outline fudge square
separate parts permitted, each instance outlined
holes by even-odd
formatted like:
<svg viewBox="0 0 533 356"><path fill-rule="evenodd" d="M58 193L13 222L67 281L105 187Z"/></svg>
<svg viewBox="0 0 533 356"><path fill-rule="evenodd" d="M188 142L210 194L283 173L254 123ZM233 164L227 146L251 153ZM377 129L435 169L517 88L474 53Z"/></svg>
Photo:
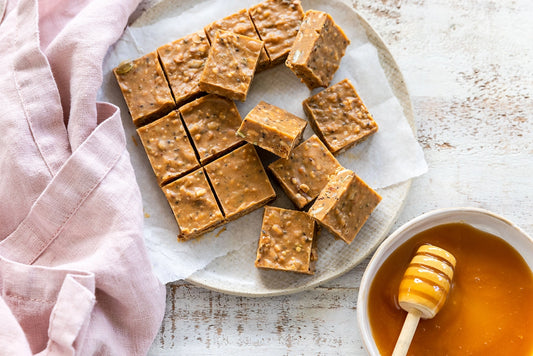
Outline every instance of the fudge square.
<svg viewBox="0 0 533 356"><path fill-rule="evenodd" d="M350 42L340 27L336 25L330 15L321 11L309 10L306 14L287 59L286 64L310 89L328 86L339 66L346 49Z"/></svg>
<svg viewBox="0 0 533 356"><path fill-rule="evenodd" d="M141 140L159 184L162 185L187 173L199 167L199 163L182 123L178 111L173 111L164 117L136 130Z"/></svg>
<svg viewBox="0 0 533 356"><path fill-rule="evenodd" d="M183 106L179 110L182 116L184 122L190 134L202 165L230 151L245 142L236 133L242 121L241 117L234 102L226 98L213 94L209 94Z"/></svg>
<svg viewBox="0 0 533 356"><path fill-rule="evenodd" d="M207 59L210 46L207 37L203 31L199 31L162 46L157 49L158 54L169 83L176 102L178 106L200 95L201 91L198 85L200 75Z"/></svg>
<svg viewBox="0 0 533 356"><path fill-rule="evenodd" d="M307 213L303 212L267 206L264 213L261 233L258 244L257 255L255 266L259 268L290 271L308 274L313 274L316 256L315 222Z"/></svg>
<svg viewBox="0 0 533 356"><path fill-rule="evenodd" d="M260 40L259 36L256 31L246 8L221 19L213 22L204 28L206 34L210 42L213 42L216 35L216 32L220 30L232 32L236 34L242 35ZM264 48L263 48L259 57L258 70L267 68L270 64L270 60Z"/></svg>
<svg viewBox="0 0 533 356"><path fill-rule="evenodd" d="M335 154L355 144L364 140L377 131L378 127L352 85L348 79L345 79L340 82L303 101L303 107L311 125L320 138L322 139L330 151Z"/></svg>
<svg viewBox="0 0 533 356"><path fill-rule="evenodd" d="M309 214L318 222L329 230L332 234L350 244L381 200L381 196L372 189L353 172L349 170L345 169L339 171L333 176L309 210Z"/></svg>
<svg viewBox="0 0 533 356"><path fill-rule="evenodd" d="M156 118L163 116L175 108L175 103L155 51L137 59L123 62L117 67L113 71L131 115L135 126L139 127Z"/></svg>
<svg viewBox="0 0 533 356"><path fill-rule="evenodd" d="M211 45L208 58L201 75L199 85L201 89L207 92L224 96L234 100L245 101L249 88L255 72L260 54L263 47L263 42L253 38L225 31L217 31L215 38Z"/></svg>
<svg viewBox="0 0 533 356"><path fill-rule="evenodd" d="M304 16L304 12L299 0L267 0L250 8L249 13L260 37L265 43L265 47L268 54L273 65L283 62L286 58L295 39Z"/></svg>
<svg viewBox="0 0 533 356"><path fill-rule="evenodd" d="M330 176L343 167L340 164L315 134L294 149L288 159L280 159L270 164L268 168L282 187L287 195L297 208L301 209L307 204L316 198L328 182Z"/></svg>
<svg viewBox="0 0 533 356"><path fill-rule="evenodd" d="M307 124L307 121L271 104L262 101L247 114L237 133L247 141L273 153L283 158L288 158L291 151L300 139Z"/></svg>
<svg viewBox="0 0 533 356"><path fill-rule="evenodd" d="M217 203L214 195L207 180L203 169L199 168L193 172L167 185L162 187L164 193L174 214L175 218L180 229L178 240L187 240L198 236L212 230L221 224L225 222L224 217Z"/></svg>
<svg viewBox="0 0 533 356"><path fill-rule="evenodd" d="M254 210L268 203L276 197L274 190L265 172L261 162L252 144L247 144L206 165L205 169L220 203L227 220L233 220Z"/></svg>

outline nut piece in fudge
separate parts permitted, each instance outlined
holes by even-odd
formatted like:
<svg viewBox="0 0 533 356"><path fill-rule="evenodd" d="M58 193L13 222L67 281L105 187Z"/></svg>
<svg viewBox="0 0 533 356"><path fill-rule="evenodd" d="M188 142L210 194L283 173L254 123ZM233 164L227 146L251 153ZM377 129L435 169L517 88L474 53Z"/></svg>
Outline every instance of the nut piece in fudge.
<svg viewBox="0 0 533 356"><path fill-rule="evenodd" d="M223 210L224 214L228 220L233 220L254 210L266 204L275 198L275 192L265 172L261 162L252 144L247 144L212 162L205 166L206 171Z"/></svg>
<svg viewBox="0 0 533 356"><path fill-rule="evenodd" d="M234 102L226 98L213 94L209 94L183 106L179 110L192 139L202 165L230 151L245 142L236 133L242 121L241 117Z"/></svg>
<svg viewBox="0 0 533 356"><path fill-rule="evenodd" d="M301 209L307 204L316 198L328 182L330 176L343 167L340 164L315 134L294 149L291 153L288 159L280 159L270 164L269 168L288 196L297 208Z"/></svg>
<svg viewBox="0 0 533 356"><path fill-rule="evenodd" d="M214 41L211 44L209 55L201 75L199 85L201 89L207 92L224 96L231 99L236 100L245 101L249 88L255 72L260 54L263 47L263 42L253 38L225 31L217 31Z"/></svg>
<svg viewBox="0 0 533 356"><path fill-rule="evenodd" d="M114 69L114 73L131 115L135 126L139 127L157 118L165 115L175 108L175 103L168 84L158 59L156 52L152 52L144 56L134 60L122 62L119 66Z"/></svg>
<svg viewBox="0 0 533 356"><path fill-rule="evenodd" d="M187 173L199 167L195 153L181 121L178 111L173 111L164 117L136 130L141 140L159 184L162 185Z"/></svg>
<svg viewBox="0 0 533 356"><path fill-rule="evenodd" d="M315 222L307 213L303 212L267 206L264 213L262 227L257 250L257 257L254 265L259 268L298 272L298 273L313 274L315 262L317 257L315 231Z"/></svg>
<svg viewBox="0 0 533 356"><path fill-rule="evenodd" d="M238 12L213 22L204 28L206 34L210 42L213 42L216 36L216 32L222 30L231 32L260 40L260 38L255 29L248 12L247 9L243 9ZM266 69L270 64L270 60L264 48L261 51L257 70Z"/></svg>
<svg viewBox="0 0 533 356"><path fill-rule="evenodd" d="M330 15L321 11L309 10L306 14L287 59L286 64L301 80L310 89L328 86L339 66L346 49L350 42L340 27L336 25Z"/></svg>
<svg viewBox="0 0 533 356"><path fill-rule="evenodd" d="M283 158L288 158L291 151L300 139L307 124L307 121L271 104L262 101L247 114L237 133L247 141L273 153Z"/></svg>
<svg viewBox="0 0 533 356"><path fill-rule="evenodd" d="M295 39L304 16L304 12L299 0L267 0L250 8L249 13L260 37L265 43L265 47L271 61L272 65L285 61Z"/></svg>
<svg viewBox="0 0 533 356"><path fill-rule="evenodd" d="M316 133L324 142L330 151L335 154L350 147L355 144L363 141L378 130L378 126L365 106L352 85L349 80L346 79L330 87L303 101L303 107L311 125Z"/></svg>
<svg viewBox="0 0 533 356"><path fill-rule="evenodd" d="M224 217L217 203L214 195L206 178L205 171L201 168L163 187L163 191L171 207L180 230L177 240L187 240L196 237L213 229L225 222Z"/></svg>
<svg viewBox="0 0 533 356"><path fill-rule="evenodd" d="M204 31L199 31L162 46L157 49L158 54L169 83L176 102L178 106L197 97L202 93L198 86L199 78L207 59L210 46Z"/></svg>
<svg viewBox="0 0 533 356"><path fill-rule="evenodd" d="M309 214L334 235L349 244L353 241L357 234L381 200L381 196L371 188L353 172L347 169L339 170L334 176L333 176L309 210Z"/></svg>

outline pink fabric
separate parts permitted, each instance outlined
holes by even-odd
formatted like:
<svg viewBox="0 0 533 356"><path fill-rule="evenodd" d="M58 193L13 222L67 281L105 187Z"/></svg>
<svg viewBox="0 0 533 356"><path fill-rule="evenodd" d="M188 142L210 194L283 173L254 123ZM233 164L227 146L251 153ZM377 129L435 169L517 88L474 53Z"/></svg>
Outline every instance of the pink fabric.
<svg viewBox="0 0 533 356"><path fill-rule="evenodd" d="M142 202L128 154L118 108L110 104L96 102L96 95L102 80L102 62L108 47L119 38L130 14L140 0L20 0L8 1L5 15L0 17L0 248L0 355L140 355L146 353L159 328L165 309L165 289L152 272L142 238Z"/></svg>

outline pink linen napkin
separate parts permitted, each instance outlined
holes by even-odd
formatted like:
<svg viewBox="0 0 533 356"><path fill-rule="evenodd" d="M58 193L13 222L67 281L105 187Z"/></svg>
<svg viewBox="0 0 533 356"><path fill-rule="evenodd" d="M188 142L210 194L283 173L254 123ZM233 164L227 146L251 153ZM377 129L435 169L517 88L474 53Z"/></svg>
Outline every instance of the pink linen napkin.
<svg viewBox="0 0 533 356"><path fill-rule="evenodd" d="M146 254L142 234L142 202L128 154L118 108L110 104L96 102L97 91L102 81L102 63L108 47L119 38L130 14L140 0L19 0L7 1L4 17L0 12L0 295L0 355L140 355L146 353L159 328L165 309L165 288L154 276Z"/></svg>

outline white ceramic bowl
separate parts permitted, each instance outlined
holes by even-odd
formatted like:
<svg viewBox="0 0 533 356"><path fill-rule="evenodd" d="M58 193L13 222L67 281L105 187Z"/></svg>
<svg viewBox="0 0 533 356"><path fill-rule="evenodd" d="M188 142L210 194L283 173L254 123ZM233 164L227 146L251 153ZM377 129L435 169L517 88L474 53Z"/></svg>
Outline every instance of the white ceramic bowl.
<svg viewBox="0 0 533 356"><path fill-rule="evenodd" d="M362 278L357 303L357 314L358 322L364 344L368 353L373 356L380 356L379 352L373 338L368 316L368 300L370 287L377 272L383 263L391 254L397 248L416 234L435 226L448 223L461 222L468 224L480 230L496 235L504 240L520 253L533 272L533 239L515 225L504 218L486 210L475 208L450 208L437 210L424 214L406 223L390 235L378 248L368 265Z"/></svg>

